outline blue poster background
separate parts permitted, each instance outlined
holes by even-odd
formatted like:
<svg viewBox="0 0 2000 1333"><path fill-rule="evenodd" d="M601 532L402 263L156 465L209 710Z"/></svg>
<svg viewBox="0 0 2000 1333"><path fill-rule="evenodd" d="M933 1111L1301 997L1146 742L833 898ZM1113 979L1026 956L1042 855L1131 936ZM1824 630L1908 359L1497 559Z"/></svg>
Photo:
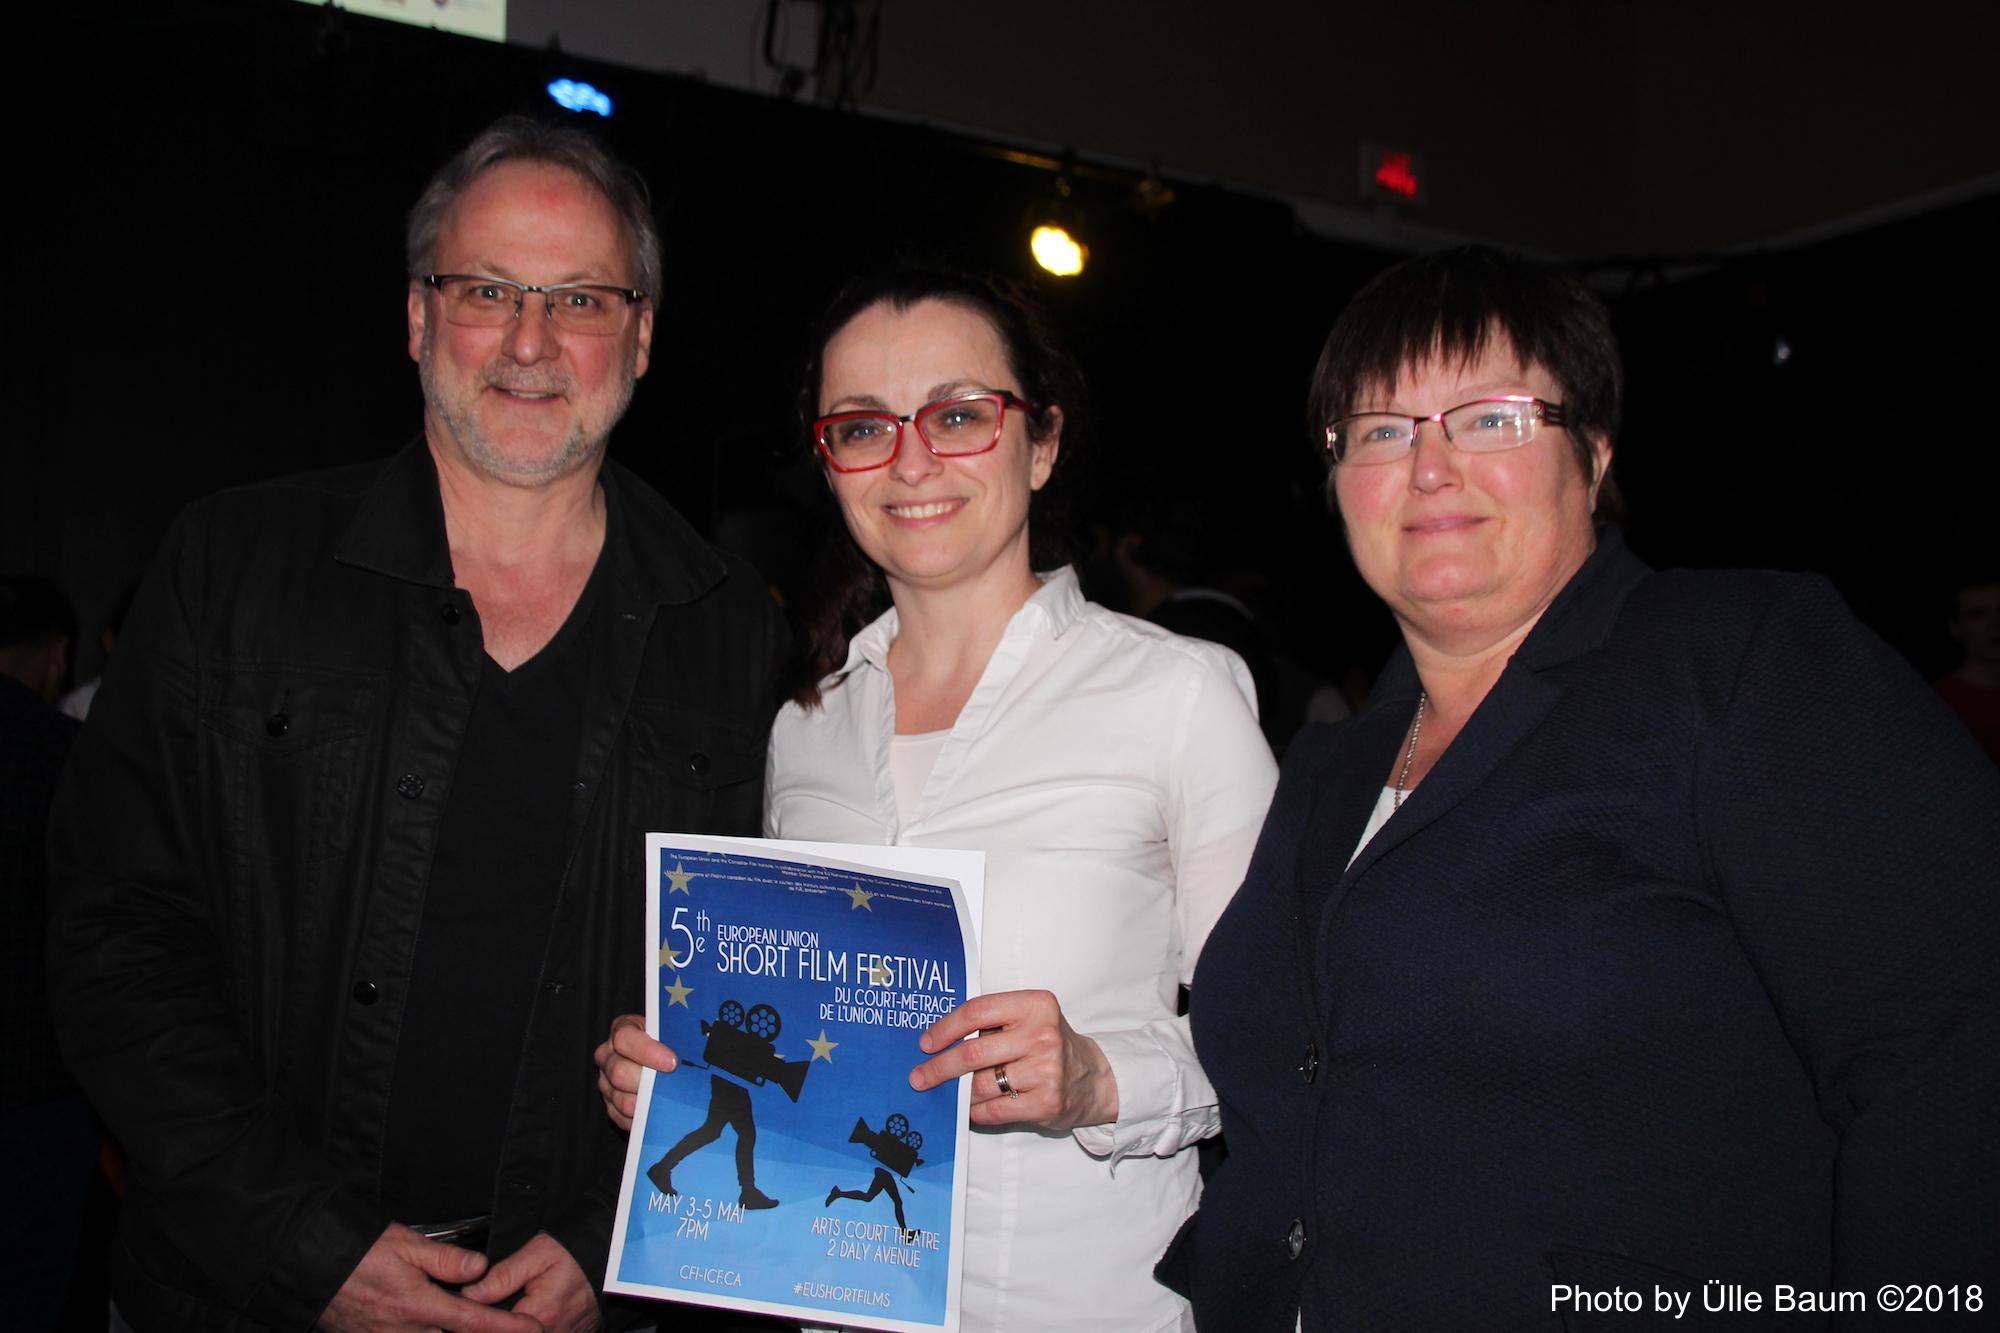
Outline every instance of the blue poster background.
<svg viewBox="0 0 2000 1333"><path fill-rule="evenodd" d="M919 1095L907 1084L922 1030L965 999L966 951L949 889L882 873L667 846L659 860L659 1036L682 1060L677 1073L657 1076L644 1115L616 1270L617 1281L688 1293L697 1298L824 1310L837 1319L943 1325L948 1305L959 1091L955 1083Z"/></svg>

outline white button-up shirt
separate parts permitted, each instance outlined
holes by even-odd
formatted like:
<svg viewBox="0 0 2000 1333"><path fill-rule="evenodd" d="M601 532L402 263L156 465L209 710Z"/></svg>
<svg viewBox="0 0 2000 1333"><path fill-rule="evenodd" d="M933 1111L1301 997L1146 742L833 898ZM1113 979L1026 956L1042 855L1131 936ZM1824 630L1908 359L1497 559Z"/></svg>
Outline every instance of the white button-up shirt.
<svg viewBox="0 0 2000 1333"><path fill-rule="evenodd" d="M963 1311L966 1330L1146 1330L1191 1327L1183 1301L1153 1280L1150 1268L1199 1197L1195 1154L1179 1151L1218 1128L1215 1092L1198 1064L1176 1000L1214 923L1241 880L1275 783L1275 765L1255 720L1253 685L1240 659L1222 647L1177 636L1086 602L1070 570L1055 572L1015 615L949 734L907 821L899 818L888 758L896 708L886 659L899 625L893 609L856 636L844 667L825 683L821 708L786 707L774 725L764 823L770 837L984 850L987 860L981 967L984 990L1049 989L1073 1028L1096 1039L1117 1077L1120 1120L1055 1136L1030 1128L974 1132L968 1172Z"/></svg>

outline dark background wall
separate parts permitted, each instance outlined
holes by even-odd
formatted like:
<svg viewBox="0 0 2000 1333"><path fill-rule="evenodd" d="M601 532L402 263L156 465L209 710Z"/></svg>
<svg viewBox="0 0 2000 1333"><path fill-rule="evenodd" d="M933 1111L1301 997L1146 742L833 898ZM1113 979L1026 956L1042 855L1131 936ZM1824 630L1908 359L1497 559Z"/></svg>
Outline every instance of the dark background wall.
<svg viewBox="0 0 2000 1333"><path fill-rule="evenodd" d="M54 574L79 598L86 626L140 567L178 506L223 485L386 454L415 431L420 400L403 344L402 214L431 168L498 112L547 107L541 87L558 74L589 78L618 98L603 134L653 180L667 237L669 289L658 318L653 368L613 449L707 528L728 511L782 508L812 496L790 409L803 329L838 279L903 251L938 252L1037 282L1082 355L1098 401L1100 497L1155 475L1212 501L1230 562L1262 569L1301 648L1327 670L1374 665L1389 639L1388 623L1353 579L1321 503L1302 413L1305 381L1325 329L1349 293L1395 255L1314 235L1281 203L1175 176L1170 208L1134 209L1130 183L1078 177L1074 202L1092 219L1093 266L1071 284L1035 277L1020 242L1027 210L1050 190L1050 176L946 133L518 47L484 44L291 4L180 0L95 18L58 40L98 98L47 106L24 172L55 258L28 264L28 291L56 288L39 316L17 309L15 328L33 343L0 506L0 566ZM1992 558L1997 449L1988 420L2000 208L1990 194L1820 244L1687 265L1586 261L1612 299L1631 367L1630 413L1618 458L1638 549L1658 562L1818 568L1926 670L1943 665L1936 585L1949 567ZM1603 166L1542 163L1486 185L1573 200L1580 221L1611 196L1663 211L1700 190L1673 153L1633 156L1624 112L1595 122ZM1546 113L1583 122L1597 115L1587 78ZM1571 66L1587 52L1589 27L1572 31Z"/></svg>

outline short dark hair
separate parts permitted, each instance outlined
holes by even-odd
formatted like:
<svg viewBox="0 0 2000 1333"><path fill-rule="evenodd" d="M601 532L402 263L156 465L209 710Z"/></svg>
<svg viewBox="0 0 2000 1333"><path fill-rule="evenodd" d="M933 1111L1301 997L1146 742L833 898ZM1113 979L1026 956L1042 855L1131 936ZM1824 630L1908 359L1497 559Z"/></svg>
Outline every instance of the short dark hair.
<svg viewBox="0 0 2000 1333"><path fill-rule="evenodd" d="M995 332L1022 395L1038 407L1027 422L1031 440L1048 438L1060 409L1062 444L1048 481L1030 498L1030 562L1036 570L1057 567L1072 556L1070 505L1089 454L1090 425L1086 387L1079 365L1054 337L1038 304L1023 287L991 275L908 261L846 283L831 300L814 326L806 351L797 400L801 447L817 453L811 441L811 423L819 414L825 350L835 336L858 316L879 304L899 313L928 300L959 306L983 318ZM827 549L817 567L821 586L805 625L804 676L794 697L808 704L818 702L818 680L844 663L850 638L889 605L887 582L857 547L837 517L829 526Z"/></svg>
<svg viewBox="0 0 2000 1333"><path fill-rule="evenodd" d="M1367 393L1389 389L1406 368L1433 359L1462 364L1478 359L1499 336L1525 364L1540 365L1559 385L1566 424L1580 469L1587 480L1596 480L1595 440L1615 446L1622 412L1623 369L1605 303L1574 277L1484 246L1469 245L1407 260L1378 274L1349 302L1330 331L1313 374L1308 406L1314 444L1323 446L1325 425L1354 411ZM1619 502L1608 477L1599 496L1599 513L1616 514Z"/></svg>
<svg viewBox="0 0 2000 1333"><path fill-rule="evenodd" d="M628 280L658 305L662 291L661 243L646 183L636 170L616 160L594 137L574 125L550 122L523 115L510 115L494 122L436 172L410 211L406 228L406 260L411 277L422 277L433 270L437 240L445 216L466 188L486 171L508 160L541 163L570 171L606 201L623 222L631 237L633 270Z"/></svg>

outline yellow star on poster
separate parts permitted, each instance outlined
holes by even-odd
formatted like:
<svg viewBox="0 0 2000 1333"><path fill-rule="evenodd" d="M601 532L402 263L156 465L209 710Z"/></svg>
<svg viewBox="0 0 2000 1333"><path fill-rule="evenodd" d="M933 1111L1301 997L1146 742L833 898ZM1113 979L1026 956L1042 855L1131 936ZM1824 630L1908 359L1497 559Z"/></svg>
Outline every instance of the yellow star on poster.
<svg viewBox="0 0 2000 1333"><path fill-rule="evenodd" d="M861 889L857 882L853 889L848 891L852 900L851 908L858 908L873 911L869 901L877 894Z"/></svg>
<svg viewBox="0 0 2000 1333"><path fill-rule="evenodd" d="M677 861L674 870L668 873L667 877L669 881L668 893L679 892L691 896L687 883L693 878L692 874L684 872L681 863Z"/></svg>
<svg viewBox="0 0 2000 1333"><path fill-rule="evenodd" d="M879 960L872 964L869 973L869 980L872 985L880 987L888 985L893 978L893 973Z"/></svg>
<svg viewBox="0 0 2000 1333"><path fill-rule="evenodd" d="M822 1027L818 1040L809 1040L808 1044L813 1050L812 1060L824 1059L831 1063L831 1051L842 1043L828 1040Z"/></svg>
<svg viewBox="0 0 2000 1333"><path fill-rule="evenodd" d="M669 1005L678 1004L688 1008L686 997L692 993L693 988L685 985L677 973L672 984L666 989Z"/></svg>

